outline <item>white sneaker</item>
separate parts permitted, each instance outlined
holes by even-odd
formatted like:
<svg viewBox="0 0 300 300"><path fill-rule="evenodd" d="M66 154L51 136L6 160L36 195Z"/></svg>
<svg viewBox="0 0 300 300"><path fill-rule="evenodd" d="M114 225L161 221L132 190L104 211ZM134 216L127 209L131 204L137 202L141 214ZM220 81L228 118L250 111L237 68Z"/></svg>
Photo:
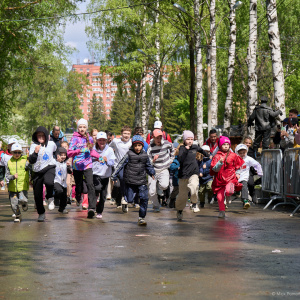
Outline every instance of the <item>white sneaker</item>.
<svg viewBox="0 0 300 300"><path fill-rule="evenodd" d="M53 198L49 198L48 201L48 209L50 210L54 210L55 209L54 198L52 197Z"/></svg>
<svg viewBox="0 0 300 300"><path fill-rule="evenodd" d="M135 208L138 209L140 208L140 205L139 204L135 204Z"/></svg>
<svg viewBox="0 0 300 300"><path fill-rule="evenodd" d="M128 204L124 197L122 197L121 202L122 205L127 205Z"/></svg>
<svg viewBox="0 0 300 300"><path fill-rule="evenodd" d="M193 205L192 203L192 209L194 213L199 212L200 211L200 207L199 209L198 204L194 203Z"/></svg>
<svg viewBox="0 0 300 300"><path fill-rule="evenodd" d="M102 219L102 213L101 215L100 213L96 215L97 220L98 219Z"/></svg>

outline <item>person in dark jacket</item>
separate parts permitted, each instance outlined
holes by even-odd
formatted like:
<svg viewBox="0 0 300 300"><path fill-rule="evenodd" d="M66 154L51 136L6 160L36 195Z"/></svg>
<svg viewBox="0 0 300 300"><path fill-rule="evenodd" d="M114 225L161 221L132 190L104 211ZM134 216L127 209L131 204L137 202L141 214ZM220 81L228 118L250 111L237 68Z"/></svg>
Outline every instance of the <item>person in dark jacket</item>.
<svg viewBox="0 0 300 300"><path fill-rule="evenodd" d="M206 157L210 157L202 148L197 145L193 144L194 139L194 135L191 131L185 130L183 133L183 137L184 145L180 145L178 156L178 160L180 164L179 175L179 194L176 200L177 218L178 221L181 221L183 216L183 210L186 205L187 197L189 191L192 204L191 209L192 207L193 212L199 212L200 210L197 204L198 200L199 180L199 167L197 162L196 157L197 152L202 153Z"/></svg>
<svg viewBox="0 0 300 300"><path fill-rule="evenodd" d="M210 175L210 167L212 159L209 157L203 157L202 160L198 160L199 168L199 179L200 185L199 189L200 207L203 208L205 204L205 193L209 194L208 195L208 202L209 204L213 196L212 187L213 176ZM210 148L207 144L201 147L207 153L210 155Z"/></svg>
<svg viewBox="0 0 300 300"><path fill-rule="evenodd" d="M61 146L61 142L65 141L66 142L67 142L67 138L65 137L63 132L61 131L59 126L54 126L51 132L50 131L50 136L49 141L53 141L56 145L58 149Z"/></svg>
<svg viewBox="0 0 300 300"><path fill-rule="evenodd" d="M263 149L269 149L271 130L275 125L275 119L278 115L282 115L282 110L273 111L272 107L267 106L268 98L262 95L260 105L256 106L248 120L248 127L254 126L253 122L255 121L255 138L253 148L256 154L261 141L262 141L262 145Z"/></svg>
<svg viewBox="0 0 300 300"><path fill-rule="evenodd" d="M133 203L135 198L136 194L139 194L140 202L138 225L147 225L145 218L147 210L148 202L148 194L147 181L146 174L154 178L155 171L146 152L143 150L144 144L143 138L139 135L135 135L132 139L132 145L128 152L119 163L115 171L112 176L112 180L116 180L118 173L124 168L125 192L128 203ZM122 204L123 213L128 211L128 204Z"/></svg>

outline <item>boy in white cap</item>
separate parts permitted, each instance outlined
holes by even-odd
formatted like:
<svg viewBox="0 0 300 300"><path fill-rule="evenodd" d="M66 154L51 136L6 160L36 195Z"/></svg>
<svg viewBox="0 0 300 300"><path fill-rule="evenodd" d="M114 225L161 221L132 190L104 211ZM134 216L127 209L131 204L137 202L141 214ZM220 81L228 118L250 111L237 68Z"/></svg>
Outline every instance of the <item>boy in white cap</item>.
<svg viewBox="0 0 300 300"><path fill-rule="evenodd" d="M194 133L186 129L183 133L183 140L184 144L179 147L178 152L178 160L180 164L179 173L179 193L176 200L177 218L178 221L182 221L183 215L183 209L185 208L188 194L190 191L190 198L192 203L191 207L194 213L199 212L200 210L197 203L198 201L199 179L199 167L196 158L197 151L198 152L202 153L205 157L209 157L209 154L205 152L202 148L197 145L193 144L194 140Z"/></svg>
<svg viewBox="0 0 300 300"><path fill-rule="evenodd" d="M248 149L248 147L244 144L238 144L235 150L235 153L241 157L244 161L244 163L240 169L236 171L237 177L239 182L243 184L241 200L242 200L244 209L249 209L250 205L248 198L248 183L250 172L250 168L254 168L254 172L258 174L256 175L262 176L263 174L262 168L259 162L247 155Z"/></svg>
<svg viewBox="0 0 300 300"><path fill-rule="evenodd" d="M11 158L12 157L11 148L14 143L17 143L17 140L14 138L10 138L7 145L7 151L1 156L0 165L1 166L7 167L7 163Z"/></svg>
<svg viewBox="0 0 300 300"><path fill-rule="evenodd" d="M14 222L21 222L21 215L20 204L25 212L28 208L28 201L29 179L29 171L28 167L29 163L27 160L27 156L22 156L22 149L21 145L14 143L11 148L12 157L10 159L7 163L6 174L6 178L8 186L9 198L11 203L11 207L15 216Z"/></svg>
<svg viewBox="0 0 300 300"><path fill-rule="evenodd" d="M170 135L169 135L164 131L163 131L162 127L162 122L160 121L155 121L154 126L154 130L157 129L161 130L162 131L162 135L163 139L169 141L171 144L172 142ZM151 132L147 135L146 142L149 146L151 139L152 141L153 136L153 132Z"/></svg>

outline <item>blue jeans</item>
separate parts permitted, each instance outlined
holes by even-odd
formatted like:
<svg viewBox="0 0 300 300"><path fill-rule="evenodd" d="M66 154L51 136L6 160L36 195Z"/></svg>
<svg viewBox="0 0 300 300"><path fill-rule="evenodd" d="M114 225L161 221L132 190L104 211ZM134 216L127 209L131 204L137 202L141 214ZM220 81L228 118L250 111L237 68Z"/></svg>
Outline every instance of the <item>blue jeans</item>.
<svg viewBox="0 0 300 300"><path fill-rule="evenodd" d="M148 200L148 190L147 185L132 185L126 184L125 187L125 192L127 199L128 203L134 203L134 199L137 194L138 194L140 201L139 217L141 218L145 218L147 212Z"/></svg>

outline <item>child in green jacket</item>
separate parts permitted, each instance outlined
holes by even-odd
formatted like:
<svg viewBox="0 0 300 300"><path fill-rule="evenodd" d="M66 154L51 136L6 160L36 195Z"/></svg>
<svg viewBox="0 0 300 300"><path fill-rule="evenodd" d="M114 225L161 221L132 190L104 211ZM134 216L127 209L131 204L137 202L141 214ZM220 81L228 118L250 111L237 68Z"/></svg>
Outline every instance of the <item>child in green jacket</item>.
<svg viewBox="0 0 300 300"><path fill-rule="evenodd" d="M29 179L29 172L28 167L29 163L27 160L27 156L22 156L22 149L21 145L17 144L13 144L11 151L13 156L8 162L6 172L6 178L8 186L9 196L11 204L12 209L15 215L15 219L14 222L21 222L21 216L20 205L25 212L28 208L28 201Z"/></svg>

